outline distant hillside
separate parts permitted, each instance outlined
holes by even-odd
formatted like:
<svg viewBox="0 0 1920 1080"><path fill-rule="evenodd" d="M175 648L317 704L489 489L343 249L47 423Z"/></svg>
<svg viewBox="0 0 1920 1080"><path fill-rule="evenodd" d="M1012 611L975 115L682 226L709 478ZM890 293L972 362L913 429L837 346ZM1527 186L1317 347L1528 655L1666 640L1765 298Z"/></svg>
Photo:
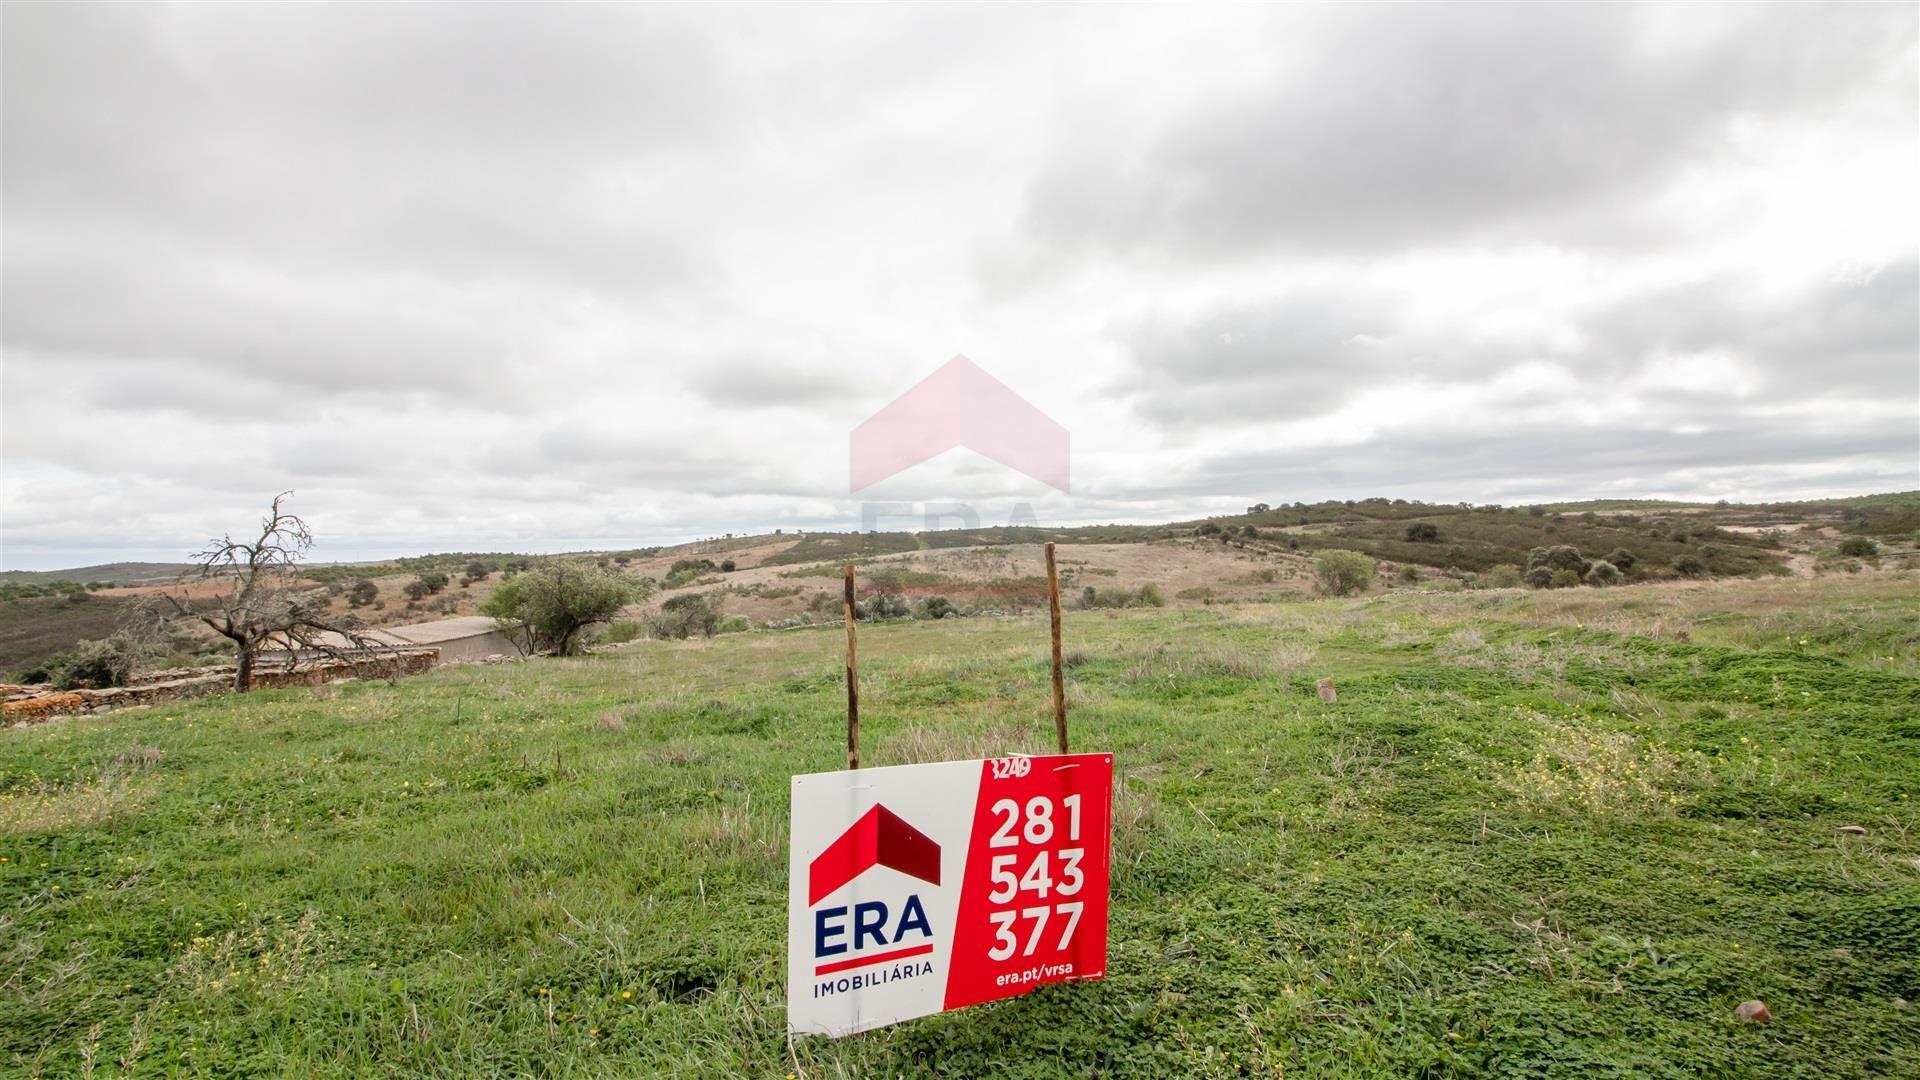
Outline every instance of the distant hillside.
<svg viewBox="0 0 1920 1080"><path fill-rule="evenodd" d="M182 573L193 568L188 563L120 562L68 569L46 571L0 570L0 584L25 584L42 585L64 580L85 584L98 582L113 586L165 584L174 580Z"/></svg>

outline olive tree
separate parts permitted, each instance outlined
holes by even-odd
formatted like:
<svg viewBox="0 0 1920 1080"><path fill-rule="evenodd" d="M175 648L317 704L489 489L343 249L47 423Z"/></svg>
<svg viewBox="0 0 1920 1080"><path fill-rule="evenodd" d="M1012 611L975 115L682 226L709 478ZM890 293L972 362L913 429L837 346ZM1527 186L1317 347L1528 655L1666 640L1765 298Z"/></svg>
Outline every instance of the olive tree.
<svg viewBox="0 0 1920 1080"><path fill-rule="evenodd" d="M479 608L522 638L531 647L566 655L576 651L583 642L582 630L609 620L625 605L641 598L641 588L631 578L592 566L556 561L545 563L501 583Z"/></svg>

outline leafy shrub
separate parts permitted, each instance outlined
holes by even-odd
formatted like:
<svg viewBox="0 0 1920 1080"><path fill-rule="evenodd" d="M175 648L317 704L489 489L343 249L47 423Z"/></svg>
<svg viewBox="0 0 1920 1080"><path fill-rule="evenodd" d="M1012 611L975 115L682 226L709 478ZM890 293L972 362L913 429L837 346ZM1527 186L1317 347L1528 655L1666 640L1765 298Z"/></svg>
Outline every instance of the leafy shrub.
<svg viewBox="0 0 1920 1080"><path fill-rule="evenodd" d="M943 596L928 597L924 602L924 610L927 618L936 620L957 614L957 610L950 600Z"/></svg>
<svg viewBox="0 0 1920 1080"><path fill-rule="evenodd" d="M1569 571L1575 575L1576 581L1587 572L1591 563L1573 546L1565 544L1533 548L1528 553L1527 570L1543 567L1550 572Z"/></svg>
<svg viewBox="0 0 1920 1080"><path fill-rule="evenodd" d="M1342 549L1326 549L1317 553L1314 560L1315 573L1323 590L1336 597L1364 591L1376 573L1376 562L1361 552Z"/></svg>
<svg viewBox="0 0 1920 1080"><path fill-rule="evenodd" d="M446 573L435 571L429 571L419 575L416 579L425 586L428 593L437 593L447 587L451 579Z"/></svg>
<svg viewBox="0 0 1920 1080"><path fill-rule="evenodd" d="M1859 536L1853 536L1841 541L1837 548L1839 555L1856 558L1872 558L1877 557L1880 551L1878 543L1869 537Z"/></svg>
<svg viewBox="0 0 1920 1080"><path fill-rule="evenodd" d="M716 626L716 633L734 633L743 632L751 629L751 622L743 616L734 615L721 618Z"/></svg>
<svg viewBox="0 0 1920 1080"><path fill-rule="evenodd" d="M1103 590L1090 585L1083 589L1079 605L1086 609L1109 608L1164 607L1165 599L1156 583L1146 583L1136 589L1129 589L1125 587L1111 587Z"/></svg>
<svg viewBox="0 0 1920 1080"><path fill-rule="evenodd" d="M695 633L710 637L716 633L719 625L721 599L718 595L694 593L670 597L663 603L661 611L649 619L648 629L652 636L663 639L684 639Z"/></svg>
<svg viewBox="0 0 1920 1080"><path fill-rule="evenodd" d="M373 581L364 578L357 581L347 592L347 599L350 607L360 607L372 602L377 598L378 588Z"/></svg>
<svg viewBox="0 0 1920 1080"><path fill-rule="evenodd" d="M881 593L856 603L856 619L872 619L903 618L911 616L911 605L903 596Z"/></svg>
<svg viewBox="0 0 1920 1080"><path fill-rule="evenodd" d="M483 581L489 577L491 569L487 564L476 561L469 564L465 570L465 577L471 581Z"/></svg>
<svg viewBox="0 0 1920 1080"><path fill-rule="evenodd" d="M611 572L556 561L518 575L500 585L481 607L482 613L519 625L529 634L534 644L565 656L580 645L581 632L589 626L608 620L636 595L633 587L624 577Z"/></svg>
<svg viewBox="0 0 1920 1080"><path fill-rule="evenodd" d="M600 642L613 644L629 642L639 637L643 629L639 622L632 620L620 620L610 624L600 636Z"/></svg>
<svg viewBox="0 0 1920 1080"><path fill-rule="evenodd" d="M1495 566L1488 572L1487 581L1488 587L1501 588L1511 588L1521 586L1524 582L1521 569L1513 564L1500 564Z"/></svg>
<svg viewBox="0 0 1920 1080"><path fill-rule="evenodd" d="M1527 570L1524 575L1524 581L1527 586L1536 589L1547 588L1551 586L1553 571L1544 566L1536 566Z"/></svg>
<svg viewBox="0 0 1920 1080"><path fill-rule="evenodd" d="M423 581L417 578L409 582L403 587L403 591L410 601L417 602L429 594L430 590L428 585Z"/></svg>
<svg viewBox="0 0 1920 1080"><path fill-rule="evenodd" d="M1595 560L1590 566L1588 572L1582 577L1586 584L1594 586L1611 586L1620 584L1622 576L1617 567L1608 560Z"/></svg>
<svg viewBox="0 0 1920 1080"><path fill-rule="evenodd" d="M70 651L59 653L15 677L22 683L51 683L59 690L100 689L125 685L143 658L143 651L132 635L122 631L117 631L102 639L83 639Z"/></svg>
<svg viewBox="0 0 1920 1080"><path fill-rule="evenodd" d="M1201 525L1197 530L1197 535L1204 537L1215 537L1222 535L1222 528L1216 523L1212 522L1208 522Z"/></svg>
<svg viewBox="0 0 1920 1080"><path fill-rule="evenodd" d="M1670 564L1673 570L1682 576L1689 577L1698 577L1705 573L1706 566L1703 560L1694 554L1682 554L1674 558Z"/></svg>
<svg viewBox="0 0 1920 1080"><path fill-rule="evenodd" d="M736 571L736 564L734 560L730 559L726 559L721 562L718 568L721 572L730 573Z"/></svg>
<svg viewBox="0 0 1920 1080"><path fill-rule="evenodd" d="M1573 570L1563 569L1550 571L1548 587L1556 589L1577 586L1581 581L1581 576Z"/></svg>
<svg viewBox="0 0 1920 1080"><path fill-rule="evenodd" d="M663 586L668 589L676 589L697 582L703 574L719 571L720 567L708 559L678 559L671 565Z"/></svg>
<svg viewBox="0 0 1920 1080"><path fill-rule="evenodd" d="M1402 564L1397 571L1398 580L1403 584L1411 585L1419 583L1420 577L1418 570L1412 564Z"/></svg>
<svg viewBox="0 0 1920 1080"><path fill-rule="evenodd" d="M1614 567L1623 572L1631 570L1638 559L1633 552L1624 548L1617 548L1605 557L1605 561L1611 563Z"/></svg>
<svg viewBox="0 0 1920 1080"><path fill-rule="evenodd" d="M1439 538L1439 531L1436 525L1428 522L1417 522L1407 526L1405 533L1406 539L1411 542L1420 542L1427 543L1436 542Z"/></svg>

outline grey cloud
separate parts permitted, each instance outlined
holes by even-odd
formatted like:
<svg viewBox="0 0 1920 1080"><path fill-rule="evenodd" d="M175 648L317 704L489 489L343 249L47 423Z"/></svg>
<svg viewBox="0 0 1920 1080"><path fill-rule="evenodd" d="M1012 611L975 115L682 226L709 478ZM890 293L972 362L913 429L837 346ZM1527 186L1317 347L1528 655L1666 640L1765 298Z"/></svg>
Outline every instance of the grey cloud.
<svg viewBox="0 0 1920 1080"><path fill-rule="evenodd" d="M1457 359L1433 355L1438 342L1422 342L1412 354L1400 340L1400 318L1394 298L1368 290L1310 289L1257 304L1234 304L1187 319L1153 319L1117 332L1131 362L1107 388L1112 395L1130 399L1142 417L1170 426L1206 421L1299 418L1329 412L1385 375L1419 375Z"/></svg>
<svg viewBox="0 0 1920 1080"><path fill-rule="evenodd" d="M1135 488L1136 497L1209 494L1256 498L1271 502L1356 497L1358 492L1451 500L1472 492L1476 501L1560 498L1572 493L1638 492L1652 494L1685 492L1704 478L1719 478L1730 487L1776 483L1784 467L1818 469L1819 482L1854 490L1906 490L1920 480L1914 460L1916 433L1911 423L1876 418L1836 432L1802 420L1750 418L1691 435L1653 427L1584 428L1565 424L1504 425L1498 430L1462 425L1439 431L1388 432L1357 446L1223 454L1204 459L1160 484Z"/></svg>
<svg viewBox="0 0 1920 1080"><path fill-rule="evenodd" d="M1727 275L1636 297L1599 314L1590 324L1596 340L1586 359L1613 372L1657 353L1687 354L1726 350L1738 356L1744 368L1766 379L1774 396L1792 398L1852 393L1876 397L1920 397L1920 356L1916 356L1916 333L1920 328L1920 260L1909 258L1879 268L1862 279L1831 280L1784 300L1753 284L1745 275Z"/></svg>
<svg viewBox="0 0 1920 1080"><path fill-rule="evenodd" d="M1758 117L1815 109L1874 77L1911 49L1916 15L1911 5L1773 6L1723 9L1706 18L1712 33L1686 47L1655 48L1648 27L1660 9L1612 5L1359 6L1291 10L1262 29L1274 55L1269 76L1252 89L1193 106L1144 133L1118 117L1082 130L1030 186L1025 221L1040 244L1080 252L1211 257L1265 250L1376 250L1457 242L1572 240L1609 248L1630 237L1643 247L1666 242L1675 228L1643 220L1643 205L1685 168L1721 152L1732 125Z"/></svg>
<svg viewBox="0 0 1920 1080"><path fill-rule="evenodd" d="M605 5L10 5L0 11L0 453L0 532L6 564L75 565L61 553L131 551L253 517L262 494L295 486L334 550L382 556L433 546L549 547L586 536L624 545L771 524L846 527L846 431L955 351L974 351L1075 428L1074 498L1039 504L1063 520L1183 517L1194 499L1297 484L1334 497L1418 481L1432 498L1686 481L1693 493L1776 490L1809 469L1837 484L1883 484L1911 463L1915 429L1886 410L1915 398L1919 282L1908 210L1823 166L1918 161L1912 6L1220 8L724 7ZM1274 422L1327 416L1367 389L1444 391L1463 404L1445 423L1381 415L1358 447L1271 454ZM1023 500L1023 479L960 450L895 479L879 498ZM1724 353L1732 387L1648 377L1659 357ZM1599 288L1556 329L1569 283L1528 281L1516 244ZM1795 247L1823 211L1858 197L1864 207L1810 263ZM1427 290L1500 297L1504 327L1427 302ZM1500 375L1536 361L1564 374L1556 391L1510 393ZM1809 286L1832 260L1883 269L1863 279ZM1692 222L1674 206L1722 198Z"/></svg>
<svg viewBox="0 0 1920 1080"><path fill-rule="evenodd" d="M1417 379L1431 384L1484 385L1522 363L1566 366L1577 380L1603 390L1649 365L1686 366L1703 354L1724 351L1739 374L1757 379L1754 401L1736 400L1735 387L1663 387L1657 392L1664 406L1711 421L1716 410L1850 395L1872 400L1920 397L1920 364L1915 357L1916 328L1920 328L1920 263L1908 258L1880 269L1863 280L1834 280L1781 300L1738 273L1641 292L1582 314L1573 328L1581 344L1566 344L1550 333L1528 340L1479 341L1463 328L1410 332L1400 314L1412 300L1366 288L1314 290L1286 295L1262 304L1234 304L1190 318L1152 320L1115 332L1131 360L1107 389L1146 419L1173 430L1203 423L1268 422L1325 415L1374 388Z"/></svg>
<svg viewBox="0 0 1920 1080"><path fill-rule="evenodd" d="M705 363L690 379L690 388L713 406L755 408L775 406L806 406L832 401L843 401L860 393L859 385L850 373L775 361L736 360Z"/></svg>

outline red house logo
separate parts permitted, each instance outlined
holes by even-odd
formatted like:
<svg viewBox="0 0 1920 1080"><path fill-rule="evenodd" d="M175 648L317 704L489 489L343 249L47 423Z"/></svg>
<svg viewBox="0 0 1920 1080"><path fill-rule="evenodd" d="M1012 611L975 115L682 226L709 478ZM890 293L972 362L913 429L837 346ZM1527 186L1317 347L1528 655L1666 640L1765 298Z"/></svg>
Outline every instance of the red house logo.
<svg viewBox="0 0 1920 1080"><path fill-rule="evenodd" d="M854 493L961 445L1063 492L1069 491L1070 439L1069 431L963 355L954 358L856 428L850 434L850 493Z"/></svg>
<svg viewBox="0 0 1920 1080"><path fill-rule="evenodd" d="M809 870L809 906L815 904L875 865L885 866L936 886L941 883L940 848L937 843L882 805L876 804L810 863Z"/></svg>

